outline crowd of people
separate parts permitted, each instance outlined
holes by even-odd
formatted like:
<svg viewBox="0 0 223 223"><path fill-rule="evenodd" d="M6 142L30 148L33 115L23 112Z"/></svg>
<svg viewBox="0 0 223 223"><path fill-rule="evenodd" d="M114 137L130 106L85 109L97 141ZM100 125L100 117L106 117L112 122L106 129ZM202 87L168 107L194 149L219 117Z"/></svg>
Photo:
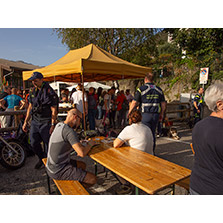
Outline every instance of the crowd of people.
<svg viewBox="0 0 223 223"><path fill-rule="evenodd" d="M133 99L133 97L130 92L130 89L127 89L124 93L124 89L120 91L114 88L116 87L111 87L108 91L104 90L100 87L97 89L90 87L85 93L83 98L82 85L78 84L76 88L73 89L69 96L69 91L63 89L61 96L60 103L71 103L72 107L78 109L81 113L85 115L87 123L89 126L89 130L96 130L96 120L102 120L108 117L109 121L109 127L114 129L121 128L127 124L127 113L130 104ZM83 100L84 98L84 107L83 104Z"/></svg>
<svg viewBox="0 0 223 223"><path fill-rule="evenodd" d="M34 166L37 170L43 165L42 158L47 157L47 163L46 167L49 176L55 179L68 180L77 180L81 182L86 186L91 186L97 182L96 176L92 173L86 171L86 164L80 161L71 160L70 154L72 150L76 150L77 156L85 157L95 144L94 140L90 140L83 145L77 135L77 130L80 126L84 127L84 122L88 123L89 129L96 130L96 119L104 123L104 127L120 130L112 145L116 148L120 147L124 144L155 156L156 138L156 130L159 123L163 121L165 114L166 106L166 102L164 94L161 88L154 84L153 73L148 73L145 75L144 84L137 89L135 95L132 96L129 89L120 91L112 86L107 92L101 88L95 89L91 86L88 91L83 91L83 87L80 83L69 95L69 90L62 90L60 100L57 95L47 82L43 81L43 75L38 72L34 72L30 79L34 87L22 95L14 88L4 87L4 91L0 96L1 111L12 111L16 105L27 109L27 111L22 128L24 132L30 131L30 143L35 153L39 158L38 163ZM204 89L200 87L197 94L193 100L195 124L192 134L192 141L195 154L195 159L191 177L190 190L190 194L223 194L222 188L223 182L223 178L222 174L223 170L222 136L223 102L223 82L218 82L210 86L205 92L205 97L203 97ZM72 104L72 109L68 111L67 115L64 121L58 123L57 117L59 103L68 103ZM13 121L10 117L4 116L0 116L1 127L6 127L11 125ZM204 101L212 112L209 117L202 119L202 113ZM109 123L104 121L109 119Z"/></svg>

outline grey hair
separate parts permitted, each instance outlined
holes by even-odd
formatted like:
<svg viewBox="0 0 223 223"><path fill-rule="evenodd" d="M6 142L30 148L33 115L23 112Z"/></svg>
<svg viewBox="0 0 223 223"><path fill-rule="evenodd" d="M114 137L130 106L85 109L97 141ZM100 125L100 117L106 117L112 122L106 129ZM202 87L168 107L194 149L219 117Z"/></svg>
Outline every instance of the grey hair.
<svg viewBox="0 0 223 223"><path fill-rule="evenodd" d="M223 101L223 82L221 81L216 81L215 83L208 87L206 91L205 90L205 94L204 98L205 102L210 110L213 111L217 112L217 104L216 104L219 100Z"/></svg>

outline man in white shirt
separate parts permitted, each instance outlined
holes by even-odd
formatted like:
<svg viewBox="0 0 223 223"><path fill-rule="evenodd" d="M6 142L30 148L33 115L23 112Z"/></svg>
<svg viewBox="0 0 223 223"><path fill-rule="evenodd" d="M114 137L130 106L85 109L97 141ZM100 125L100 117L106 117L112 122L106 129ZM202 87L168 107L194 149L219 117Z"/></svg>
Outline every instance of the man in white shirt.
<svg viewBox="0 0 223 223"><path fill-rule="evenodd" d="M83 115L83 97L82 86L81 84L77 84L79 85L75 88L78 90L74 92L71 97L72 97L72 101L75 108L77 108ZM86 116L88 112L88 106L87 97L85 93L84 95L85 108L85 112Z"/></svg>

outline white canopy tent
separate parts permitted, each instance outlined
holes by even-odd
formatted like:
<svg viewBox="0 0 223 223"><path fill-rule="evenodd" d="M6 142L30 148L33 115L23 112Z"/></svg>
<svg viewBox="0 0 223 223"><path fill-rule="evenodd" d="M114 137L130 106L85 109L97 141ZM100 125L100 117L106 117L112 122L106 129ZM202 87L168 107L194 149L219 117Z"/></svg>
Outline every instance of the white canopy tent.
<svg viewBox="0 0 223 223"><path fill-rule="evenodd" d="M85 90L89 90L90 87L92 87L96 89L97 90L100 86L103 90L107 90L111 88L111 86L106 85L96 82L84 82L84 88ZM70 91L72 91L72 89L77 87L78 84L76 84L74 85L66 88Z"/></svg>

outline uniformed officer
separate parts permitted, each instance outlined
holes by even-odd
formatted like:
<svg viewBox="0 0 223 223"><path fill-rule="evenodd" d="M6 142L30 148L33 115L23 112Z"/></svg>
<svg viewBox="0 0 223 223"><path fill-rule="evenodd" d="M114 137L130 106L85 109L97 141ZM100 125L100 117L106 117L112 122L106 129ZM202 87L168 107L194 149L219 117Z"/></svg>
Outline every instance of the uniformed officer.
<svg viewBox="0 0 223 223"><path fill-rule="evenodd" d="M153 149L155 152L155 138L156 140L155 134L158 121L163 119L165 108L166 110L166 104L164 95L162 89L154 84L153 81L153 74L148 72L145 76L144 82L145 84L137 89L133 100L130 106L129 113L130 114L133 109L139 105L142 113L142 123L146 125L151 129L153 136L154 140L154 144Z"/></svg>
<svg viewBox="0 0 223 223"><path fill-rule="evenodd" d="M58 111L58 104L59 100L57 95L47 82L43 82L43 75L38 72L34 72L29 80L33 82L34 88L31 88L29 94L29 103L25 120L24 119L23 131L28 132L28 122L32 116L30 131L30 139L31 145L36 155L38 156L39 160L35 167L37 170L43 165L42 158L46 157L48 150L48 145L50 136L53 131L56 124L57 115ZM41 143L42 141L44 145L44 149L42 148Z"/></svg>
<svg viewBox="0 0 223 223"><path fill-rule="evenodd" d="M194 112L194 125L199 121L202 119L203 108L204 100L203 95L204 89L201 87L199 87L198 92L195 96L193 100Z"/></svg>

